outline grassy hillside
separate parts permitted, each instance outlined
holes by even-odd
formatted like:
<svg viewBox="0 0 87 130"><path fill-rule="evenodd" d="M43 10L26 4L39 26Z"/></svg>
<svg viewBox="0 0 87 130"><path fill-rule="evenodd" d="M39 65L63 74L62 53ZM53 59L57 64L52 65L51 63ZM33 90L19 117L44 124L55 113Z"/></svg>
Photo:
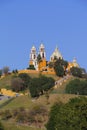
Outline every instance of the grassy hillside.
<svg viewBox="0 0 87 130"><path fill-rule="evenodd" d="M8 75L5 77L1 79L0 80L0 88L3 88L10 89L11 81L13 75L14 77L13 73L12 75ZM46 74L45 76L55 78L53 79L58 80L58 77L55 75ZM30 73L29 76L33 78L35 77L39 77L39 74L34 74Z"/></svg>
<svg viewBox="0 0 87 130"><path fill-rule="evenodd" d="M40 129L40 128L31 127L24 125L26 126L20 125L15 124L17 123L4 121L1 123L3 123L5 130L46 130L44 128Z"/></svg>
<svg viewBox="0 0 87 130"><path fill-rule="evenodd" d="M18 97L14 99L10 102L4 106L0 109L0 112L2 112L6 110L12 110L10 111L16 110L23 107L24 108L29 110L33 110L32 109L37 107L35 106L41 106L39 105L45 106L45 107L48 111L49 112L52 105L56 102L61 102L65 103L69 101L70 98L72 98L76 97L76 95L62 94L50 94L49 98L48 102L49 100L49 105L47 102L47 98L45 96L41 96L41 97L35 100L33 98L33 100L28 96L24 96ZM45 130L45 128L43 128L43 125L41 129L39 128L35 128L35 125L29 126L28 126L25 124L19 124L13 120L12 119L10 120L2 120L2 122L5 128L5 130L11 130L9 129L14 130Z"/></svg>
<svg viewBox="0 0 87 130"><path fill-rule="evenodd" d="M23 108L30 111L31 110L35 107L40 105L44 106L47 110L49 112L52 105L56 102L61 102L65 103L69 101L70 98L73 98L77 96L78 95L64 94L66 84L72 79L68 79L70 80L67 80L67 82L65 82L61 85L56 88L58 89L53 90L49 95L49 99L47 99L47 97L45 95L41 96L37 99L32 99L30 95L23 96L17 97L9 101L4 101L6 100L0 101L0 107L1 105L0 109L1 114L2 112L8 110L12 111L16 110L20 108ZM35 128L35 125L31 126L31 127L25 124L21 125L23 124L19 124L13 119L9 120L2 120L2 122L5 128L5 130L45 130L45 127L44 129L43 127L46 122L44 122L43 121L42 128ZM0 79L0 88L5 88L9 89L11 84L12 75L9 75L5 77L6 78ZM55 75L46 75L47 77L51 77L55 79L56 80L60 79ZM40 75L38 74L39 75L36 74L29 74L32 78L37 77ZM48 117L47 116L46 120L47 122Z"/></svg>
<svg viewBox="0 0 87 130"><path fill-rule="evenodd" d="M2 107L1 109L5 110L6 109L14 109L22 107L26 108L31 109L35 106L38 105L43 105L47 107L49 110L50 108L54 103L59 101L60 103L60 101L64 103L68 102L70 98L73 98L77 96L78 95L66 94L50 94L49 97L49 101L48 99L49 102L49 106L47 103L47 99L44 94L43 96L42 96L37 99L32 99L28 96L22 96L14 98L14 99L7 104ZM3 102L2 103L3 105Z"/></svg>
<svg viewBox="0 0 87 130"><path fill-rule="evenodd" d="M8 88L9 89L10 84L11 86L11 81L12 75L9 75L1 79L0 80L0 88Z"/></svg>

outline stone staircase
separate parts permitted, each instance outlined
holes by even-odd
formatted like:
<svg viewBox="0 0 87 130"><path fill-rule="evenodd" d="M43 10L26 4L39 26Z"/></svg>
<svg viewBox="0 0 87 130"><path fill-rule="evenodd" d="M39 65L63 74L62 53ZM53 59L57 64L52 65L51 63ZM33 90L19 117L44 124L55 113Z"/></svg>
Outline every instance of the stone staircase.
<svg viewBox="0 0 87 130"><path fill-rule="evenodd" d="M55 86L54 87L55 89L60 87L64 84L63 83L67 82L67 79L68 81L71 77L71 75L67 75L63 77L56 81L55 82Z"/></svg>

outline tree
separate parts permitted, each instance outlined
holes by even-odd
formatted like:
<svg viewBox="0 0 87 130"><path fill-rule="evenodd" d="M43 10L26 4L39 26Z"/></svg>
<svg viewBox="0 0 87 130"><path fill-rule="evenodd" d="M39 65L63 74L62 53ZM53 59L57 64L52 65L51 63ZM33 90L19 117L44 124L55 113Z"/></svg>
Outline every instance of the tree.
<svg viewBox="0 0 87 130"><path fill-rule="evenodd" d="M29 65L29 68L26 69L34 70L35 70L35 69L34 65Z"/></svg>
<svg viewBox="0 0 87 130"><path fill-rule="evenodd" d="M31 79L29 86L29 89L32 97L38 97L43 94L45 93L43 92L45 92L52 88L54 85L55 80L53 78L49 77L50 78L43 76L38 77L40 78L35 78Z"/></svg>
<svg viewBox="0 0 87 130"><path fill-rule="evenodd" d="M48 68L54 68L54 62L49 62L48 66L50 67Z"/></svg>
<svg viewBox="0 0 87 130"><path fill-rule="evenodd" d="M62 66L58 65L56 66L54 67L56 68L54 68L57 76L62 77L64 76L64 68Z"/></svg>
<svg viewBox="0 0 87 130"><path fill-rule="evenodd" d="M56 117L58 114L60 110L60 106L61 108L63 104L61 103L55 103L52 107L49 115L49 119L46 125L47 130L58 130L55 128L56 124Z"/></svg>
<svg viewBox="0 0 87 130"><path fill-rule="evenodd" d="M87 98L83 97L78 97L80 98L75 98L70 100L69 102L65 104L59 103L53 104L55 105L51 108L51 112L50 113L48 122L46 126L47 130L86 130L87 128Z"/></svg>
<svg viewBox="0 0 87 130"><path fill-rule="evenodd" d="M18 74L18 70L16 69L11 72L14 74Z"/></svg>
<svg viewBox="0 0 87 130"><path fill-rule="evenodd" d="M72 80L66 85L66 90L65 88L66 93L74 94L87 95L87 80L83 80L76 79Z"/></svg>
<svg viewBox="0 0 87 130"><path fill-rule="evenodd" d="M72 67L70 70L71 74L74 76L82 78L83 72L84 72L83 69L76 67Z"/></svg>
<svg viewBox="0 0 87 130"><path fill-rule="evenodd" d="M30 81L29 88L31 96L32 97L39 97L40 93L39 86L40 88L39 79L40 78L34 78Z"/></svg>
<svg viewBox="0 0 87 130"><path fill-rule="evenodd" d="M56 73L56 75L62 77L64 74L65 76L66 69L68 65L68 62L64 60L59 58L59 59L56 60L54 64L54 69Z"/></svg>
<svg viewBox="0 0 87 130"><path fill-rule="evenodd" d="M11 84L12 90L17 92L21 91L25 89L25 86L22 84L24 83L21 78L17 77L15 78L13 78L11 82Z"/></svg>
<svg viewBox="0 0 87 130"><path fill-rule="evenodd" d="M29 83L31 79L31 78L28 74L24 73L21 73L17 76L21 78L23 82L23 86L26 88L30 87L29 86Z"/></svg>
<svg viewBox="0 0 87 130"><path fill-rule="evenodd" d="M2 67L4 68L2 69L4 74L7 75L9 71L10 70L8 66L4 66L6 67Z"/></svg>
<svg viewBox="0 0 87 130"><path fill-rule="evenodd" d="M0 68L0 78L2 75L2 70Z"/></svg>
<svg viewBox="0 0 87 130"><path fill-rule="evenodd" d="M59 58L59 59L56 60L54 64L54 66L60 65L61 66L65 69L67 68L68 64L68 62L64 60Z"/></svg>

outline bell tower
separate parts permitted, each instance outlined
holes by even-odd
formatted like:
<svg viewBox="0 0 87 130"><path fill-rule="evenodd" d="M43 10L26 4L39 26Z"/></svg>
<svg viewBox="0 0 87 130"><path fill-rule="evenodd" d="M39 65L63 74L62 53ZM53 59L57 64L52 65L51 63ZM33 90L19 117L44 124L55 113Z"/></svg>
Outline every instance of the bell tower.
<svg viewBox="0 0 87 130"><path fill-rule="evenodd" d="M46 59L46 54L44 44L43 46L42 42L39 48L39 53L42 59Z"/></svg>
<svg viewBox="0 0 87 130"><path fill-rule="evenodd" d="M34 65L35 69L37 69L37 57L36 50L35 46L32 46L30 54L30 63L28 64L33 65Z"/></svg>
<svg viewBox="0 0 87 130"><path fill-rule="evenodd" d="M36 58L36 49L34 45L31 49L30 58L30 60L35 60Z"/></svg>

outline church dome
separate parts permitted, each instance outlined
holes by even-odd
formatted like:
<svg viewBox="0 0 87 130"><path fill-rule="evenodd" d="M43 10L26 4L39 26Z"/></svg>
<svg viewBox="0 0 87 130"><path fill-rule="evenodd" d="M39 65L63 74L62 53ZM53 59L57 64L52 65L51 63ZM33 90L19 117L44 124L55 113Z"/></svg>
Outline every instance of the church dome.
<svg viewBox="0 0 87 130"><path fill-rule="evenodd" d="M32 46L32 50L36 50L35 46Z"/></svg>
<svg viewBox="0 0 87 130"><path fill-rule="evenodd" d="M57 59L61 58L62 59L63 58L60 52L57 47L56 47L54 52L52 54L50 58L50 60L54 60L55 56Z"/></svg>
<svg viewBox="0 0 87 130"><path fill-rule="evenodd" d="M74 67L79 67L79 63L78 65L76 58L75 59L74 57L73 62Z"/></svg>

